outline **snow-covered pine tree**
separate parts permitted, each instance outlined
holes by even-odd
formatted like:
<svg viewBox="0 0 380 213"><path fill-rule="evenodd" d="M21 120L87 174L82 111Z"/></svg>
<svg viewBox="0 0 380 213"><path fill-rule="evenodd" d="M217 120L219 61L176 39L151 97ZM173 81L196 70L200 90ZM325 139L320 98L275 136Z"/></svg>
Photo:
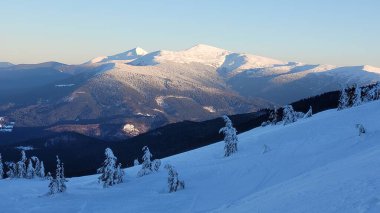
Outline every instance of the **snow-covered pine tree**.
<svg viewBox="0 0 380 213"><path fill-rule="evenodd" d="M151 161L152 155L148 147L146 146L145 145L142 149L142 150L144 153L144 154L142 158L143 161L141 165L142 165L142 167L139 171L137 175L139 177L143 177L141 176L147 175L155 171L158 171L161 165L161 161L158 159L154 160L153 162Z"/></svg>
<svg viewBox="0 0 380 213"><path fill-rule="evenodd" d="M119 184L124 182L124 179L125 173L121 166L123 165L120 163L119 163L116 169L114 177L116 185L117 184Z"/></svg>
<svg viewBox="0 0 380 213"><path fill-rule="evenodd" d="M178 173L172 165L166 164L164 168L168 170L168 185L169 191L170 193L175 192L179 190L181 190L185 188L185 185L184 181L179 180L178 175Z"/></svg>
<svg viewBox="0 0 380 213"><path fill-rule="evenodd" d="M26 162L27 160L26 155L24 150L21 150L21 157L20 161L17 162L17 177L21 178L25 178L26 176Z"/></svg>
<svg viewBox="0 0 380 213"><path fill-rule="evenodd" d="M103 183L103 187L106 188L115 184L114 173L115 175L116 167L116 163L117 159L110 148L106 148L105 151L105 159L102 166L97 171L97 172L102 174L101 175L98 179L99 179L99 183L101 182Z"/></svg>
<svg viewBox="0 0 380 213"><path fill-rule="evenodd" d="M378 100L380 96L380 83L378 82L372 86L372 88L367 91L366 96L365 96L363 101L366 102L376 100Z"/></svg>
<svg viewBox="0 0 380 213"><path fill-rule="evenodd" d="M312 107L311 105L308 111L304 116L303 118L307 118L312 117Z"/></svg>
<svg viewBox="0 0 380 213"><path fill-rule="evenodd" d="M227 157L237 152L238 151L237 146L238 140L237 136L237 132L235 128L233 127L232 122L228 117L228 116L224 115L223 118L225 122L225 127L221 128L219 131L219 133L223 133L224 135L224 139L225 143L224 150L225 153L224 156Z"/></svg>
<svg viewBox="0 0 380 213"><path fill-rule="evenodd" d="M0 179L3 179L4 177L4 166L3 165L1 153L0 154Z"/></svg>
<svg viewBox="0 0 380 213"><path fill-rule="evenodd" d="M34 178L35 174L35 170L33 166L32 160L30 159L28 163L26 174L26 178L30 179Z"/></svg>
<svg viewBox="0 0 380 213"><path fill-rule="evenodd" d="M53 178L50 172L48 172L47 177L48 181L49 179L49 184L48 186L49 190L48 194L51 195L55 194L59 192L58 189L58 183L57 179Z"/></svg>
<svg viewBox="0 0 380 213"><path fill-rule="evenodd" d="M360 86L356 85L355 86L355 90L353 98L352 106L357 106L361 105L362 101L362 91Z"/></svg>
<svg viewBox="0 0 380 213"><path fill-rule="evenodd" d="M365 134L366 131L363 125L361 124L356 124L356 128L357 128L359 132L359 136L362 136L360 135Z"/></svg>
<svg viewBox="0 0 380 213"><path fill-rule="evenodd" d="M35 175L38 177L40 177L40 173L41 167L40 162L38 158L39 157L33 156L32 155L31 160L33 160L35 165Z"/></svg>
<svg viewBox="0 0 380 213"><path fill-rule="evenodd" d="M347 93L347 88L345 87L343 88L342 89L340 93L340 97L338 105L338 110L342 110L349 107L349 97Z"/></svg>
<svg viewBox="0 0 380 213"><path fill-rule="evenodd" d="M45 170L43 161L40 161L40 167L38 175L40 178L45 178Z"/></svg>
<svg viewBox="0 0 380 213"><path fill-rule="evenodd" d="M8 167L8 171L6 173L8 178L13 178L17 177L17 167L16 163L12 162L7 162L4 164Z"/></svg>
<svg viewBox="0 0 380 213"><path fill-rule="evenodd" d="M137 158L134 160L134 166L136 166L140 165L140 163Z"/></svg>
<svg viewBox="0 0 380 213"><path fill-rule="evenodd" d="M272 125L276 125L279 120L278 115L278 110L276 106L273 111L271 113L269 117L270 121Z"/></svg>
<svg viewBox="0 0 380 213"><path fill-rule="evenodd" d="M139 171L137 175L138 177L142 177L142 176L150 174L152 171L152 165L151 160L152 154L150 152L149 148L146 146L145 145L142 149L142 150L144 153L144 154L142 158L143 162L141 163L142 167Z"/></svg>
<svg viewBox="0 0 380 213"><path fill-rule="evenodd" d="M283 116L283 125L286 125L297 121L297 117L298 117L296 113L291 105L286 105L285 107L284 105Z"/></svg>
<svg viewBox="0 0 380 213"><path fill-rule="evenodd" d="M61 163L61 167L59 175L59 179L57 179L58 181L58 191L61 192L65 192L67 189L66 182L67 182L69 181L65 178L64 173L64 165L65 164ZM59 160L60 163L60 161L58 157L57 155L57 164Z"/></svg>

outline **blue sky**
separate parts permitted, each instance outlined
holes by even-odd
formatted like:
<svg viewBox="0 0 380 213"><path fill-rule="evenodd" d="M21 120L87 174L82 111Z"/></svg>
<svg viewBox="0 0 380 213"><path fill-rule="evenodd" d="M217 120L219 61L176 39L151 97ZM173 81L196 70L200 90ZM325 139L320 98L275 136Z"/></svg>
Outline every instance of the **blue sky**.
<svg viewBox="0 0 380 213"><path fill-rule="evenodd" d="M342 65L355 65L368 64L380 67L380 1L376 0L220 0L141 0L131 1L101 0L63 0L0 0L0 61L9 61L15 63L34 63L46 61L58 61L66 63L82 63L93 57L114 54L139 46L148 51L152 51L160 49L175 50L185 49L199 43L207 44L234 51L251 53L283 60Z"/></svg>

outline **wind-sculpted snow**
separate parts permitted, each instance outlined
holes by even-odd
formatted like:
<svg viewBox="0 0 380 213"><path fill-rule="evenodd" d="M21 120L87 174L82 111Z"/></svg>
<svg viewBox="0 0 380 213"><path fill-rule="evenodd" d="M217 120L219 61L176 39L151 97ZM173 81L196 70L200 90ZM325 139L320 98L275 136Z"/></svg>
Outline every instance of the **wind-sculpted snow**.
<svg viewBox="0 0 380 213"><path fill-rule="evenodd" d="M163 169L144 177L135 177L142 166L125 169L126 177L125 182L105 189L97 181L98 175L73 178L68 179L66 192L52 196L46 196L48 181L16 179L0 180L0 209L4 212L36 212L40 213L51 212L163 212L259 212L274 213L281 212L304 213L337 212L354 213L358 212L373 213L380 211L380 190L379 167L380 145L377 139L380 137L379 112L380 102L376 101L339 111L335 109L316 114L309 118L303 119L285 126L281 125L261 127L239 135L239 151L228 158L223 157L224 142L222 142L167 158L161 160L163 164L175 165L181 179L187 183L185 189L170 194L167 187L167 172ZM359 123L366 127L366 132L360 136L355 126ZM7 160L6 153L2 153L3 161ZM133 162L121 162L130 164Z"/></svg>

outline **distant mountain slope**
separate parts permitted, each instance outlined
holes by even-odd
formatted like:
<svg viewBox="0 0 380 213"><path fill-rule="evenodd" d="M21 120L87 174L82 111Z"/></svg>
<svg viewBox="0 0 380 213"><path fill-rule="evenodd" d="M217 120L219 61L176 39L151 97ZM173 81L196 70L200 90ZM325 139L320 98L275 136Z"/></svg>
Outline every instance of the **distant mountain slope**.
<svg viewBox="0 0 380 213"><path fill-rule="evenodd" d="M8 117L16 122L16 127L45 127L57 132L74 131L91 136L109 140L127 138L167 124L185 120L200 121L218 117L224 114L232 114L252 112L271 105L283 105L304 98L339 89L343 85L357 83L361 85L380 81L380 68L369 66L340 67L329 65L315 65L296 62L286 62L265 57L242 53L237 53L207 45L200 44L182 51L157 51L148 53L139 47L111 56L97 58L80 65L66 65L54 62L32 65L17 65L0 69L0 90L5 92L0 93L0 115Z"/></svg>

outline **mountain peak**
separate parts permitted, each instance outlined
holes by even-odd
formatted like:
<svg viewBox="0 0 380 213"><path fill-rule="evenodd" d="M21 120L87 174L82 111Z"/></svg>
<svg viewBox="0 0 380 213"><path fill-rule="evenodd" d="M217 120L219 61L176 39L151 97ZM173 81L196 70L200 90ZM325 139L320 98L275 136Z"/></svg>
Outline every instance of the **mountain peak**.
<svg viewBox="0 0 380 213"><path fill-rule="evenodd" d="M115 55L109 56L105 56L97 57L93 59L86 63L103 63L112 61L116 60L123 61L129 61L134 60L138 58L147 54L148 52L141 48L141 47L137 47Z"/></svg>
<svg viewBox="0 0 380 213"><path fill-rule="evenodd" d="M230 52L224 49L219 48L212 46L204 44L198 44L184 51L187 52L192 52L205 53L209 53L216 52L225 53Z"/></svg>

